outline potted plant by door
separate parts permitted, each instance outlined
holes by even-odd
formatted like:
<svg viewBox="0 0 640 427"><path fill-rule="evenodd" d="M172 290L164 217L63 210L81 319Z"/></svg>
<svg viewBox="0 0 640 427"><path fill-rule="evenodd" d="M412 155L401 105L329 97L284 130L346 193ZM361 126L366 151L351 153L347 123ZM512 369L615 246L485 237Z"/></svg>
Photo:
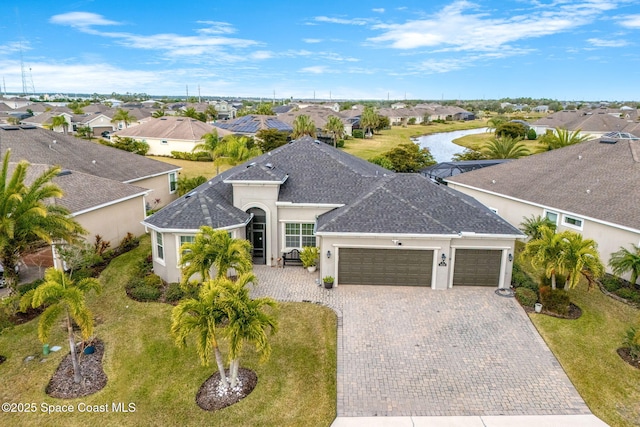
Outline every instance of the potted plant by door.
<svg viewBox="0 0 640 427"><path fill-rule="evenodd" d="M314 246L304 246L300 253L300 259L303 265L303 267L307 268L309 272L315 272L319 256L319 248Z"/></svg>
<svg viewBox="0 0 640 427"><path fill-rule="evenodd" d="M324 286L326 289L330 289L333 287L334 279L332 276L325 276L323 279Z"/></svg>

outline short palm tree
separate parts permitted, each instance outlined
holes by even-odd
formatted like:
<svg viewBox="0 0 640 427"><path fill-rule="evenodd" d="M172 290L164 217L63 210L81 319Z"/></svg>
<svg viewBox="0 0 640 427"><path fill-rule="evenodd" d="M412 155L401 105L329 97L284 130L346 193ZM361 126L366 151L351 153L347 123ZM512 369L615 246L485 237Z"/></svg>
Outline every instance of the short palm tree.
<svg viewBox="0 0 640 427"><path fill-rule="evenodd" d="M235 387L237 380L241 353L245 342L255 345L255 349L261 356L262 361L267 360L271 352L271 348L266 332L276 333L277 329L277 322L275 317L270 313L264 310L267 307L275 309L277 305L273 299L267 297L251 299L247 285L251 283L255 284L257 280L253 273L244 273L238 277L235 282L225 279L217 281L224 289L220 303L227 317L227 325L224 330L224 335L229 340L230 378L230 387Z"/></svg>
<svg viewBox="0 0 640 427"><path fill-rule="evenodd" d="M125 125L125 129L131 123L137 120L138 119L129 112L129 111L119 108L118 108L114 114L111 121L113 123L123 122Z"/></svg>
<svg viewBox="0 0 640 427"><path fill-rule="evenodd" d="M245 137L238 137L234 135L229 135L220 140L214 151L216 165L222 158L226 159L229 164L234 165L248 160L261 154L262 154L261 150L256 146L249 147L250 140Z"/></svg>
<svg viewBox="0 0 640 427"><path fill-rule="evenodd" d="M327 122L325 126L325 131L331 133L333 141L335 148L337 145L337 140L342 138L344 134L344 123L337 117L332 115L328 117Z"/></svg>
<svg viewBox="0 0 640 427"><path fill-rule="evenodd" d="M309 116L303 114L296 117L293 123L292 139L296 139L305 136L316 137L316 128L315 124Z"/></svg>
<svg viewBox="0 0 640 427"><path fill-rule="evenodd" d="M530 217L525 218L523 222L520 225L520 230L524 232L529 238L533 240L540 239L541 235L540 230L543 225L555 231L557 225L547 217L531 215Z"/></svg>
<svg viewBox="0 0 640 427"><path fill-rule="evenodd" d="M216 130L213 130L212 132L204 134L200 143L197 144L193 147L192 152L203 152L207 154L213 162L216 159L214 154L217 147L219 145L220 139Z"/></svg>
<svg viewBox="0 0 640 427"><path fill-rule="evenodd" d="M519 138L514 138L507 136L494 138L487 143L481 150L484 155L489 159L515 159L529 155L529 151Z"/></svg>
<svg viewBox="0 0 640 427"><path fill-rule="evenodd" d="M502 124L507 122L507 118L503 116L499 115L500 116L495 116L491 118L487 121L487 132L494 131Z"/></svg>
<svg viewBox="0 0 640 427"><path fill-rule="evenodd" d="M218 116L218 112L213 105L208 105L204 111L205 117L211 121L215 121L216 120Z"/></svg>
<svg viewBox="0 0 640 427"><path fill-rule="evenodd" d="M218 329L228 316L221 308L220 301L222 288L213 281L206 281L200 290L197 298L183 300L172 310L171 323L171 332L178 346L185 347L187 337L192 334L196 334L196 349L202 364L207 367L210 362L210 353L214 352L222 386L226 389L228 385L222 355L219 348L218 339Z"/></svg>
<svg viewBox="0 0 640 427"><path fill-rule="evenodd" d="M361 115L360 120L360 125L366 135L373 135L373 130L377 127L379 118L376 112L373 107L365 107Z"/></svg>
<svg viewBox="0 0 640 427"><path fill-rule="evenodd" d="M4 268L4 274L8 285L14 293L17 282L16 265L22 256L45 243L50 244L61 240L70 243L76 242L85 231L76 220L71 217L67 209L50 201L63 196L62 190L56 185L51 182L60 172L60 168L54 167L50 168L35 178L31 184L27 185L26 180L29 163L22 161L15 165L13 173L9 176L10 150L4 156L0 177L0 262Z"/></svg>
<svg viewBox="0 0 640 427"><path fill-rule="evenodd" d="M584 239L582 235L578 233L570 231L566 231L560 234L562 240L562 249L559 262L562 267L562 271L567 273L566 282L564 286L565 289L571 289L576 287L579 281L581 276L586 278L590 286L594 283L594 279L601 277L604 273L604 267L600 259L597 244L593 239Z"/></svg>
<svg viewBox="0 0 640 427"><path fill-rule="evenodd" d="M611 266L613 273L620 276L631 272L630 283L635 286L640 275L640 246L632 245L632 251L622 247L617 251L612 254L609 261L609 265Z"/></svg>
<svg viewBox="0 0 640 427"><path fill-rule="evenodd" d="M181 250L182 255L181 259L183 282L187 282L192 275L199 273L202 281L207 281L211 279L210 269L216 266L216 277L223 277L227 275L229 269L234 268L239 274L252 270L251 244L247 240L231 238L226 230L217 230L203 225L192 243L186 243L182 245Z"/></svg>
<svg viewBox="0 0 640 427"><path fill-rule="evenodd" d="M543 135L539 141L542 146L539 150L541 152L548 151L561 148L588 140L590 138L585 135L581 135L581 129L572 132L566 129L558 128L555 132Z"/></svg>
<svg viewBox="0 0 640 427"><path fill-rule="evenodd" d="M159 110L155 110L152 114L152 117L155 118L160 118L165 116L165 110L163 109L157 109Z"/></svg>
<svg viewBox="0 0 640 427"><path fill-rule="evenodd" d="M21 300L21 311L29 307L37 308L42 306L46 307L39 320L38 327L38 336L42 343L47 343L52 328L60 316L65 317L74 375L74 382L79 383L82 379L82 374L78 365L73 327L73 321L79 326L84 340L88 339L93 333L93 317L85 302L87 293L92 290L98 293L102 292L99 280L94 278L87 278L75 281L63 271L53 268L48 268L45 272L44 283L24 295Z"/></svg>
<svg viewBox="0 0 640 427"><path fill-rule="evenodd" d="M562 235L558 234L553 229L543 226L539 228L540 238L531 240L526 244L521 256L526 259L529 259L531 264L535 268L540 268L544 269L546 277L551 278L551 285L552 289L556 289L556 274L562 272L563 266L561 263L561 255L563 247Z"/></svg>
<svg viewBox="0 0 640 427"><path fill-rule="evenodd" d="M56 130L55 129L60 127L62 128L65 135L66 135L69 127L69 124L66 119L63 115L58 115L60 116L56 116L52 117L51 121L51 125L47 126L52 130Z"/></svg>

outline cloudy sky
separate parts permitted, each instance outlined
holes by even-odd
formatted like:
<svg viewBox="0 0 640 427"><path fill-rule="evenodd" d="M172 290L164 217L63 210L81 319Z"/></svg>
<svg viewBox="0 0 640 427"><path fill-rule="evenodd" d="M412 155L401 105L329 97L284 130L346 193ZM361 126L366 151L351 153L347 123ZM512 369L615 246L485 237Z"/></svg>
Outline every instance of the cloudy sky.
<svg viewBox="0 0 640 427"><path fill-rule="evenodd" d="M640 1L630 0L403 1L337 0L251 1L195 1L184 3L173 1L35 0L5 5L0 26L0 73L7 92L22 92L21 56L28 92L93 93L147 93L153 95L198 95L198 87L202 96L258 96L282 98L385 99L489 99L525 96L572 100L640 100Z"/></svg>

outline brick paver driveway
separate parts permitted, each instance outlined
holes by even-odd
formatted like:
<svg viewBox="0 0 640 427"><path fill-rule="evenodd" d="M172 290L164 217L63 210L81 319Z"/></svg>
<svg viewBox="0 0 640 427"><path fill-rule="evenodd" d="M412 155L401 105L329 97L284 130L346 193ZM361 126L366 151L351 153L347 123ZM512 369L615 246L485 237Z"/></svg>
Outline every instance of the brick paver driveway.
<svg viewBox="0 0 640 427"><path fill-rule="evenodd" d="M326 290L316 285L316 276L297 266L284 269L256 266L255 271L260 283L254 294L267 295L283 301L306 301L325 304L333 308L339 316L338 347L338 416L348 417L369 416L546 415L590 414L589 410L548 348L515 300L497 295L489 288L460 287L444 291L412 287L347 286Z"/></svg>

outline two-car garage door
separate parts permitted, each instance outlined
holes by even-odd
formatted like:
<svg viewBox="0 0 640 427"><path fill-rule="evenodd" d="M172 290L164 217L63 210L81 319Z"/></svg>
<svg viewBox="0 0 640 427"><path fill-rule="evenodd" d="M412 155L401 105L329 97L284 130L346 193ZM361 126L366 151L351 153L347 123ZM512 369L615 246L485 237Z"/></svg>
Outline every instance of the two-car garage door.
<svg viewBox="0 0 640 427"><path fill-rule="evenodd" d="M376 249L362 248L339 248L338 279L340 284L387 285L422 286L431 286L433 262L433 250Z"/></svg>

